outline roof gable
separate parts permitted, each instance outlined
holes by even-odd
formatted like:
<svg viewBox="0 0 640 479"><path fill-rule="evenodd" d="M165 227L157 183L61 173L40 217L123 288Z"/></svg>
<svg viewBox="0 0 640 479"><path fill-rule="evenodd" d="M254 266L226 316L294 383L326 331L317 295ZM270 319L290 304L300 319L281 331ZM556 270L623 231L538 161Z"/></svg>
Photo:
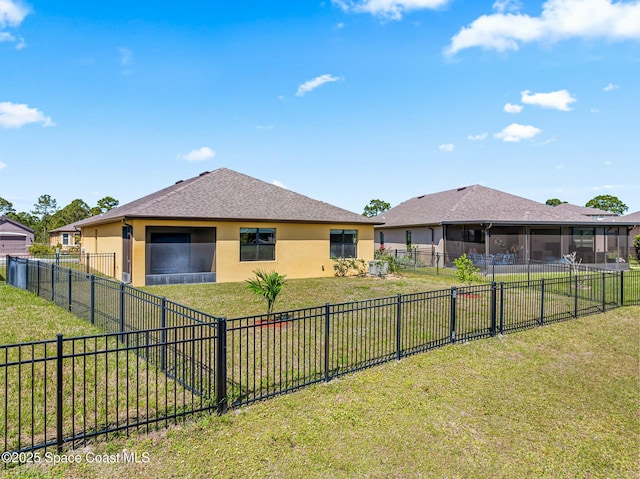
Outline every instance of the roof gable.
<svg viewBox="0 0 640 479"><path fill-rule="evenodd" d="M31 233L35 233L33 229L17 221L12 219L5 215L1 215L3 216L0 216L0 225L7 223L12 225L15 227L22 229Z"/></svg>
<svg viewBox="0 0 640 479"><path fill-rule="evenodd" d="M183 181L177 182L173 185L92 218L80 222L81 226L127 217L227 220L252 220L380 224L379 219L368 218L332 205L313 199L286 189L225 168L221 168Z"/></svg>

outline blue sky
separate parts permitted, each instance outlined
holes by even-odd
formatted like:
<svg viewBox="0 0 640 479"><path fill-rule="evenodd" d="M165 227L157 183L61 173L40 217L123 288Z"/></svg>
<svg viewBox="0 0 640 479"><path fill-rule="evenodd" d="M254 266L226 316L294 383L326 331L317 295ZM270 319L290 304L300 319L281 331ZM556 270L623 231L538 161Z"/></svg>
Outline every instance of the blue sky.
<svg viewBox="0 0 640 479"><path fill-rule="evenodd" d="M555 197L581 206L598 194L616 195L634 211L640 210L640 127L640 2L597 0L501 1L455 0L277 0L257 2L188 1L176 2L65 0L0 0L0 196L12 202L17 211L31 211L40 194L51 194L61 208L79 197L91 206L107 194L124 203L205 171L226 167L359 213L375 197L397 205L410 197L478 183L542 202Z"/></svg>

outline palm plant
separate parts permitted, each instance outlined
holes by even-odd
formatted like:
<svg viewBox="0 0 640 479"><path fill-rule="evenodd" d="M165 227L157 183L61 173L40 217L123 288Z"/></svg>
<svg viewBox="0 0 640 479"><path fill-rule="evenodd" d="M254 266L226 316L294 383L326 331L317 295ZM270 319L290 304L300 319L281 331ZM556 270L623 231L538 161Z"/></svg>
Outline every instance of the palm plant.
<svg viewBox="0 0 640 479"><path fill-rule="evenodd" d="M278 295L282 290L286 282L286 275L281 275L275 271L267 272L259 270L254 270L255 277L246 280L248 289L253 293L263 298L267 301L267 314L273 313L273 308Z"/></svg>

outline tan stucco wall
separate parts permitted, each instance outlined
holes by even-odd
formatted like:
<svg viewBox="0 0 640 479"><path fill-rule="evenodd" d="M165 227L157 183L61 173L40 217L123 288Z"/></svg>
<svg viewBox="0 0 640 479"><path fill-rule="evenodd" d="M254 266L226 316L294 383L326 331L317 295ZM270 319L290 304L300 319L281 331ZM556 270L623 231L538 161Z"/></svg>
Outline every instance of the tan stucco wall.
<svg viewBox="0 0 640 479"><path fill-rule="evenodd" d="M148 226L191 227L216 227L216 260L215 269L217 282L238 282L253 276L253 270L260 269L269 271L274 270L291 278L334 276L333 262L330 258L330 229L354 229L358 231L358 240L357 251L358 257L368 261L372 260L374 255L374 235L373 226L367 225L288 223L253 222L246 221L240 222L233 221L223 222L127 219L127 223L133 227L133 245L132 283L135 287L144 285L146 272L146 230ZM82 246L85 252L116 253L116 277L122 280L122 222L120 222L83 228ZM240 228L276 228L276 259L272 261L262 261L240 262Z"/></svg>

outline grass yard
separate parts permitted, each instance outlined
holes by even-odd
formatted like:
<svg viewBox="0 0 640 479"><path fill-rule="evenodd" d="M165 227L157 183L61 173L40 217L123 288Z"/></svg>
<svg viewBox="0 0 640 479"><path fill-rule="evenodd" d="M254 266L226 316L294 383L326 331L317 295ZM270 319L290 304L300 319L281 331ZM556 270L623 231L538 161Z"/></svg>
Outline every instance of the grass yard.
<svg viewBox="0 0 640 479"><path fill-rule="evenodd" d="M234 411L222 417L212 416L145 437L117 440L77 452L84 458L79 465L27 466L5 471L6 477L124 478L151 477L324 477L570 478L638 478L640 438L640 307L629 307L485 340L455 345L420 354ZM84 454L114 454L137 452L140 463L88 463Z"/></svg>
<svg viewBox="0 0 640 479"><path fill-rule="evenodd" d="M321 306L328 302L332 304L397 295L401 293L409 293L445 289L455 285L461 286L456 279L454 270L440 270L439 275L419 273L411 271L403 272L402 277L393 277L389 276L385 279L366 277L337 277L306 279L294 279L288 280L275 305L275 310L280 311L310 307ZM237 283L221 283L157 286L140 288L155 295L163 296L187 306L219 316L233 318L266 313L266 303L262 302L247 289L246 282Z"/></svg>

